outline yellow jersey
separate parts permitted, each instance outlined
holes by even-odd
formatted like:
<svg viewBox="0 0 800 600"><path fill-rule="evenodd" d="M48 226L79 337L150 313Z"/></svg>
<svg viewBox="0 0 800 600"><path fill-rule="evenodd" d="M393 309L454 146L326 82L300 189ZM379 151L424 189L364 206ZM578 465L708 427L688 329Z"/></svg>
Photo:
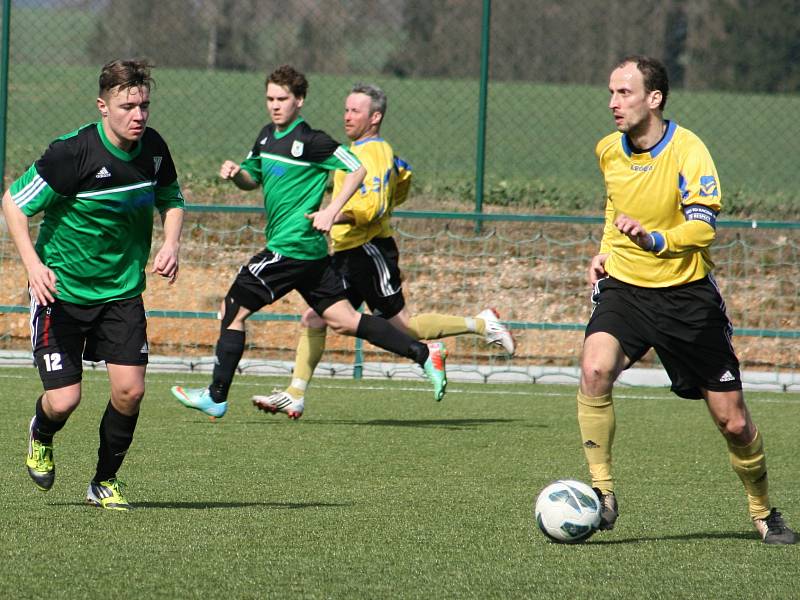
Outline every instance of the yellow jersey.
<svg viewBox="0 0 800 600"><path fill-rule="evenodd" d="M389 237L393 235L390 219L394 208L406 200L410 184L412 171L409 165L395 155L391 145L382 138L369 138L352 143L350 148L367 171L362 184L353 196L342 209L342 213L352 218L354 222L334 225L331 231L334 252L345 250L360 246L377 237ZM334 175L333 197L337 195L341 189L346 172L337 170Z"/></svg>
<svg viewBox="0 0 800 600"><path fill-rule="evenodd" d="M595 150L606 187L605 225L600 251L609 255L605 263L605 272L617 279L641 287L670 287L685 284L705 277L714 267L708 248L715 239L716 217L721 208L721 191L717 172L707 148L695 134L669 121L665 121L666 129L661 141L647 152L637 152L626 135L616 132L605 137L597 145ZM654 238L655 246L652 251L643 250L612 225L617 214L624 214L638 221Z"/></svg>

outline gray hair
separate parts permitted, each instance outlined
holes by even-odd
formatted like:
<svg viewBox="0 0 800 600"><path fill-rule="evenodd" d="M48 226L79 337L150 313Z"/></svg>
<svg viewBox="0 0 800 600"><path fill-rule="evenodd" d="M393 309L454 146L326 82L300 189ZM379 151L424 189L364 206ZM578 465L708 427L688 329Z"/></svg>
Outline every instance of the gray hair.
<svg viewBox="0 0 800 600"><path fill-rule="evenodd" d="M371 99L370 108L371 113L380 112L385 118L387 106L387 97L383 90L379 87L373 84L355 83L350 91L350 94L358 93L366 95Z"/></svg>

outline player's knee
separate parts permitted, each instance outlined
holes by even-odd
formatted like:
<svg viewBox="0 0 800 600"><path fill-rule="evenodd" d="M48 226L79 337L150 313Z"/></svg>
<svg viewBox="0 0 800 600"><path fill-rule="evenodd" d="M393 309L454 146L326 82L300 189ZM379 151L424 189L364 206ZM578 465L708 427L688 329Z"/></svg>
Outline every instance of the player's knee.
<svg viewBox="0 0 800 600"><path fill-rule="evenodd" d="M145 387L144 382L135 382L117 388L112 391L114 403L123 409L132 410L137 409L143 398L145 393Z"/></svg>
<svg viewBox="0 0 800 600"><path fill-rule="evenodd" d="M345 320L332 319L324 322L331 330L337 334L342 335L355 336L357 327L353 324Z"/></svg>
<svg viewBox="0 0 800 600"><path fill-rule="evenodd" d="M312 309L308 309L301 317L301 323L304 327L316 329L323 329L326 325L326 321L321 317Z"/></svg>
<svg viewBox="0 0 800 600"><path fill-rule="evenodd" d="M237 320L240 310L242 307L232 294L230 290L222 302L221 319L221 331L228 329L233 322Z"/></svg>
<svg viewBox="0 0 800 600"><path fill-rule="evenodd" d="M67 419L80 403L80 392L72 393L59 393L61 390L48 390L45 394L47 407L46 412L49 417L56 421L62 421Z"/></svg>
<svg viewBox="0 0 800 600"><path fill-rule="evenodd" d="M344 335L355 336L357 331L359 322L361 318L361 314L355 311L350 303L346 300L341 300L325 309L322 313L322 317L324 324L337 334Z"/></svg>
<svg viewBox="0 0 800 600"><path fill-rule="evenodd" d="M750 432L751 428L749 427L748 420L745 415L737 415L722 419L718 419L718 426L724 437L735 442L739 442L739 445L745 445L749 441L747 438L751 437Z"/></svg>
<svg viewBox="0 0 800 600"><path fill-rule="evenodd" d="M588 387L593 388L600 386L612 384L616 378L617 374L614 368L606 362L587 357L584 357L581 364L581 379Z"/></svg>
<svg viewBox="0 0 800 600"><path fill-rule="evenodd" d="M356 335L360 315L351 309L350 311L343 310L331 311L325 311L324 324L337 334L353 336Z"/></svg>

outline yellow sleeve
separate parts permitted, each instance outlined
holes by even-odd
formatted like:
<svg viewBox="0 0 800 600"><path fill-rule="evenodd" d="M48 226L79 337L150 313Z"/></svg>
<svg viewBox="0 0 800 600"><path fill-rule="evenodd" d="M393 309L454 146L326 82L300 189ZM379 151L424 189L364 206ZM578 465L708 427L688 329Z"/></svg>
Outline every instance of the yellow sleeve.
<svg viewBox="0 0 800 600"><path fill-rule="evenodd" d="M352 217L356 226L361 226L375 221L383 216L389 208L389 199L391 175L391 165L378 165L374 155L364 153L358 157L367 171L365 178L358 191L345 206L342 212Z"/></svg>
<svg viewBox="0 0 800 600"><path fill-rule="evenodd" d="M698 137L692 135L687 140L685 152L680 156L679 175L679 184L681 196L681 207L687 220L673 228L659 232L664 237L664 247L655 254L664 258L677 258L707 248L712 244L716 236L716 217L722 206L722 195L719 183L719 178L713 161L706 147Z"/></svg>
<svg viewBox="0 0 800 600"><path fill-rule="evenodd" d="M394 163L396 179L392 204L392 208L403 204L408 198L411 183L412 173L412 167L400 157L394 156Z"/></svg>
<svg viewBox="0 0 800 600"><path fill-rule="evenodd" d="M665 247L655 254L663 258L675 258L687 255L710 246L714 241L716 234L716 230L706 222L698 220L691 220L676 227L660 233L664 236Z"/></svg>

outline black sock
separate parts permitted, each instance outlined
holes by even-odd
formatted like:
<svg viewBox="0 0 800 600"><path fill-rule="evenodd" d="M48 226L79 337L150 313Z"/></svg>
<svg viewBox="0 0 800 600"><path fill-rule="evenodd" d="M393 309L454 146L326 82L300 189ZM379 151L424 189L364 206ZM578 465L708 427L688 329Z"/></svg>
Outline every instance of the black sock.
<svg viewBox="0 0 800 600"><path fill-rule="evenodd" d="M138 413L132 416L124 415L116 410L109 401L99 427L100 444L98 450L98 460L96 473L93 481L97 483L114 478L124 459L125 455L131 444L138 417Z"/></svg>
<svg viewBox="0 0 800 600"><path fill-rule="evenodd" d="M377 346L393 353L414 360L422 367L430 354L427 345L416 340L406 333L395 328L385 319L363 313L359 322L356 334L357 337L364 339Z"/></svg>
<svg viewBox="0 0 800 600"><path fill-rule="evenodd" d="M245 332L227 329L223 329L216 346L216 361L213 372L212 383L209 389L212 399L218 403L226 401L227 397L235 372L244 352L245 342Z"/></svg>
<svg viewBox="0 0 800 600"><path fill-rule="evenodd" d="M52 421L45 413L42 406L42 401L43 395L40 395L36 402L35 409L35 420L33 430L33 438L45 445L52 445L54 435L64 427L66 420L62 421Z"/></svg>

